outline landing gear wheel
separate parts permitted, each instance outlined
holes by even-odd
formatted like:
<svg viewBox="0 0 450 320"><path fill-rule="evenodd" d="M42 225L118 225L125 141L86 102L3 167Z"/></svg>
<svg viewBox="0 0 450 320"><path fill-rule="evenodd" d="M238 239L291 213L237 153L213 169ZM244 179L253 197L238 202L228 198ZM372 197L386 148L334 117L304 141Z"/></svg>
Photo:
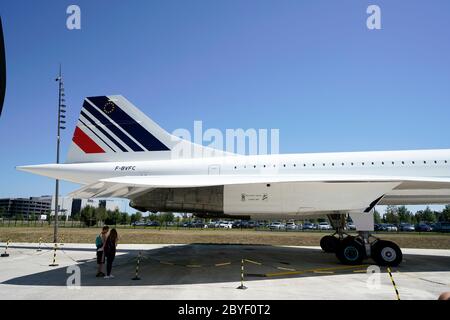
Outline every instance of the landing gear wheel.
<svg viewBox="0 0 450 320"><path fill-rule="evenodd" d="M336 255L340 262L347 265L360 265L365 257L365 250L363 245L359 242L357 238L353 237L348 237L342 240L337 248Z"/></svg>
<svg viewBox="0 0 450 320"><path fill-rule="evenodd" d="M402 252L398 245L397 246L394 242L382 240L377 240L373 245L371 249L371 255L373 259L378 265L385 266L397 266L401 263L402 259Z"/></svg>
<svg viewBox="0 0 450 320"><path fill-rule="evenodd" d="M335 253L339 244L340 240L336 237L331 235L328 235L323 237L322 238L320 241L320 245L323 251L327 253Z"/></svg>

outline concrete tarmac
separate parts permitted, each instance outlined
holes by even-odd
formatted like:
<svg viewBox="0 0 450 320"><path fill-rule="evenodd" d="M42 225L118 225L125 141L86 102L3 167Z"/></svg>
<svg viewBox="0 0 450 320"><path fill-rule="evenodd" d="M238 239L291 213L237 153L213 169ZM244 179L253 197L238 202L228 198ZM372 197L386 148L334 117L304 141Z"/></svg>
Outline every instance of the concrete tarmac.
<svg viewBox="0 0 450 320"><path fill-rule="evenodd" d="M37 251L38 244L11 244L8 250L10 256L0 258L0 299L163 299L253 300L268 299L342 299L346 300L375 299L396 300L395 290L385 267L381 267L380 273L368 273L366 268L374 262L369 259L364 265L348 267L339 263L334 254L323 253L318 247L299 247L240 245L191 244L187 245L133 245L119 244L113 270L114 279L96 278L95 246L90 244L65 244L58 247L56 258L57 266L51 267L53 256L52 244L42 244L42 251ZM442 292L450 290L450 250L403 249L404 261L399 267L391 269L401 299L437 299ZM246 290L236 289L240 284L242 259L246 259L244 263L245 272L244 283ZM139 280L131 280L135 275L137 258L141 250L142 254L139 267ZM2 243L1 254L5 250Z"/></svg>

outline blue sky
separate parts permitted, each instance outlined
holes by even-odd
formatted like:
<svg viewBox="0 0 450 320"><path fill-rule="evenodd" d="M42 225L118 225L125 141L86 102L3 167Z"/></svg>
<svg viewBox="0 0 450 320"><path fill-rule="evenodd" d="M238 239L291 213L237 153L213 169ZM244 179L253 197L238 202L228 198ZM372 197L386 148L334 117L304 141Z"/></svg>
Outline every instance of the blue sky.
<svg viewBox="0 0 450 320"><path fill-rule="evenodd" d="M192 129L194 120L202 120L205 128L280 128L280 153L307 152L450 148L450 89L450 2L446 0L422 1L346 0L341 1L259 0L181 0L139 1L97 0L81 1L45 0L39 1L1 0L0 8L6 40L8 82L4 109L0 122L0 197L51 194L55 188L52 180L17 171L15 165L55 162L55 124L57 96L57 86L54 80L60 61L63 65L68 108L68 128L62 136L62 156L64 160L83 98L92 95L122 94L170 132L178 128ZM382 30L368 30L366 26L368 4L379 4L382 15ZM67 30L66 25L66 9L72 3L81 7L81 30ZM75 185L62 183L63 194L73 190Z"/></svg>

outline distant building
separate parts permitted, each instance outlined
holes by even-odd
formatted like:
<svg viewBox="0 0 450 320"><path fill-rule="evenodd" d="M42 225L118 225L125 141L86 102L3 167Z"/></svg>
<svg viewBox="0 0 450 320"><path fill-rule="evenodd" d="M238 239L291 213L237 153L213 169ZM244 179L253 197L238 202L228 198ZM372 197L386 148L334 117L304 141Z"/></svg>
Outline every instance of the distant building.
<svg viewBox="0 0 450 320"><path fill-rule="evenodd" d="M33 217L38 217L49 214L51 210L52 197L46 196L41 197L19 198L6 198L0 199L0 213L2 217L9 218L21 216L25 219L29 219Z"/></svg>
<svg viewBox="0 0 450 320"><path fill-rule="evenodd" d="M110 210L112 211L117 210L115 209L120 210L121 202L118 200L109 200L89 199L82 199L81 202L81 209L82 209L88 205L89 205L96 208L105 208L106 210Z"/></svg>
<svg viewBox="0 0 450 320"><path fill-rule="evenodd" d="M40 196L42 197L19 198L6 198L0 199L0 216L4 218L12 218L21 216L25 219L38 218L42 215L49 215L54 216L54 209L55 205L54 196ZM96 208L101 207L113 211L120 208L120 201L116 200L81 199L73 199L69 197L59 197L58 204L58 216L65 216L66 220L70 216L79 214L83 208L89 205Z"/></svg>

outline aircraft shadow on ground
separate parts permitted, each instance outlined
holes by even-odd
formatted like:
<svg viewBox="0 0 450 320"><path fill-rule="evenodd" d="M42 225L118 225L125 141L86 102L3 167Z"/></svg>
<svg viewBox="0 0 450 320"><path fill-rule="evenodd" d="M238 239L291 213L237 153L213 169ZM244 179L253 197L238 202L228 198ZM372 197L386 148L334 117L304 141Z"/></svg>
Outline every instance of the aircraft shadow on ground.
<svg viewBox="0 0 450 320"><path fill-rule="evenodd" d="M74 260L81 270L81 286L132 286L198 284L226 282L240 283L241 258L252 262L245 262L245 281L289 278L327 276L333 275L352 274L356 271L362 273L367 266L374 263L370 260L366 261L365 266L348 267L338 263L334 254L327 254L315 249L271 246L267 245L232 245L191 244L187 245L168 246L156 249L143 250L139 268L139 274L140 280L131 280L135 275L136 265L139 250L118 250L113 269L114 279L95 278L97 265L94 257L95 253L93 249L64 248L57 253L61 258ZM442 256L415 255L405 254L403 263L398 267L392 269L404 272L440 272L450 271L450 257ZM65 266L46 271L18 277L7 280L2 284L30 286L66 286L67 280L70 275ZM69 256L76 251L92 251L92 259L77 260ZM305 272L297 274L289 274L293 269ZM386 268L381 267L382 272L386 272ZM46 248L49 253L50 258L50 249ZM266 274L279 274L270 276Z"/></svg>

